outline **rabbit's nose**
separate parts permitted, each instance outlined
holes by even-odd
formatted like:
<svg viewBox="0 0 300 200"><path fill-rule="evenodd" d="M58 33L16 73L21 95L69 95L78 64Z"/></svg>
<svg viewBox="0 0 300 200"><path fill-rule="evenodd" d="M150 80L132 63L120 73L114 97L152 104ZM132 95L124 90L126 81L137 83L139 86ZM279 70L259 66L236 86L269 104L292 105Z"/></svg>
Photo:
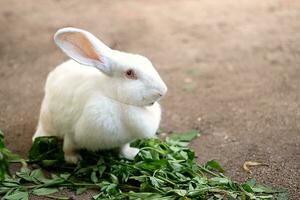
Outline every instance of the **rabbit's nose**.
<svg viewBox="0 0 300 200"><path fill-rule="evenodd" d="M164 87L159 93L160 97L164 96L167 92L167 87Z"/></svg>
<svg viewBox="0 0 300 200"><path fill-rule="evenodd" d="M160 96L164 96L167 92L168 89L166 85L164 83L164 85L161 90L160 94L162 95Z"/></svg>

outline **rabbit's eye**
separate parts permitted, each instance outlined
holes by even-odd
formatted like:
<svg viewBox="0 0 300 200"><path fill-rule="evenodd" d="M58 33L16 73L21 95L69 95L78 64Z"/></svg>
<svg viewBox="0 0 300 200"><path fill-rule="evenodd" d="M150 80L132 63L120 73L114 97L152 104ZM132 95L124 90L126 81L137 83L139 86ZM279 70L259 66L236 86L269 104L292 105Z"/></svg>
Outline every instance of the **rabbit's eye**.
<svg viewBox="0 0 300 200"><path fill-rule="evenodd" d="M136 80L137 78L135 71L132 69L128 69L125 73L126 77L130 79Z"/></svg>

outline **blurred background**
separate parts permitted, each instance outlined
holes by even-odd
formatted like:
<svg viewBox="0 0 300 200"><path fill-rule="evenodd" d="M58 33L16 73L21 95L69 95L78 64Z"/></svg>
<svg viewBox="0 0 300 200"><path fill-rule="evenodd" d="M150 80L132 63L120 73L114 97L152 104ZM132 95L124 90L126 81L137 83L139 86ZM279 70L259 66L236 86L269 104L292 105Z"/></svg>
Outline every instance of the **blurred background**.
<svg viewBox="0 0 300 200"><path fill-rule="evenodd" d="M162 100L163 114L161 128L165 133L184 131L195 129L200 130L203 135L191 144L197 153L199 162L215 159L224 165L228 175L237 180L244 180L249 177L257 178L259 182L278 187L288 188L292 199L299 197L300 142L300 2L295 0L185 0L118 1L90 0L86 1L78 0L71 1L53 0L36 1L0 0L0 127L5 134L7 144L10 149L25 156L31 145L31 137L34 132L38 117L40 105L43 95L43 88L47 74L58 64L68 58L54 45L52 38L57 29L67 26L72 26L85 29L93 33L112 48L129 52L142 54L150 58L169 87L168 95ZM242 164L249 160L267 163L269 167L255 167L251 175L242 170Z"/></svg>

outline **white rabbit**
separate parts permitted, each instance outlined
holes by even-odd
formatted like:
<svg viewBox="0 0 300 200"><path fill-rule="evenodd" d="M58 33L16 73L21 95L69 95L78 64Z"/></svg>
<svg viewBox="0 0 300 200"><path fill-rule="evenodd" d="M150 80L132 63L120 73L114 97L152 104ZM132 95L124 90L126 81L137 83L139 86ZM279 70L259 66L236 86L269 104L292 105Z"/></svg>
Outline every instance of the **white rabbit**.
<svg viewBox="0 0 300 200"><path fill-rule="evenodd" d="M149 60L141 55L132 54L110 49L93 35L87 31L75 28L64 28L57 31L54 37L55 42L67 55L73 59L65 62L55 68L48 76L45 88L45 94L41 108L38 126L32 140L40 136L56 136L64 140L63 145L63 149L66 161L70 163L77 163L80 157L76 150L81 149L85 149L94 151L103 149L120 148L120 153L127 158L132 160L139 150L128 145L133 139L153 137L159 126L161 115L161 110L157 101L167 93L167 87Z"/></svg>

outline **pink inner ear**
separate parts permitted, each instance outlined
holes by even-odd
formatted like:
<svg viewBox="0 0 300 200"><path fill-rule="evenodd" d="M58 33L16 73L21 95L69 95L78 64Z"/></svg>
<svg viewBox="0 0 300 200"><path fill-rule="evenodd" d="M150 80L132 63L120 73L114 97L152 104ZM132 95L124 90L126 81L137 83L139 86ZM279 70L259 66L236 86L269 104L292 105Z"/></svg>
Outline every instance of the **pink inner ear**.
<svg viewBox="0 0 300 200"><path fill-rule="evenodd" d="M76 51L80 52L81 55L87 58L95 60L100 60L99 55L96 53L94 48L90 41L81 33L75 32L71 32L63 34L60 37L61 41L71 43L69 44L73 45L76 50Z"/></svg>

